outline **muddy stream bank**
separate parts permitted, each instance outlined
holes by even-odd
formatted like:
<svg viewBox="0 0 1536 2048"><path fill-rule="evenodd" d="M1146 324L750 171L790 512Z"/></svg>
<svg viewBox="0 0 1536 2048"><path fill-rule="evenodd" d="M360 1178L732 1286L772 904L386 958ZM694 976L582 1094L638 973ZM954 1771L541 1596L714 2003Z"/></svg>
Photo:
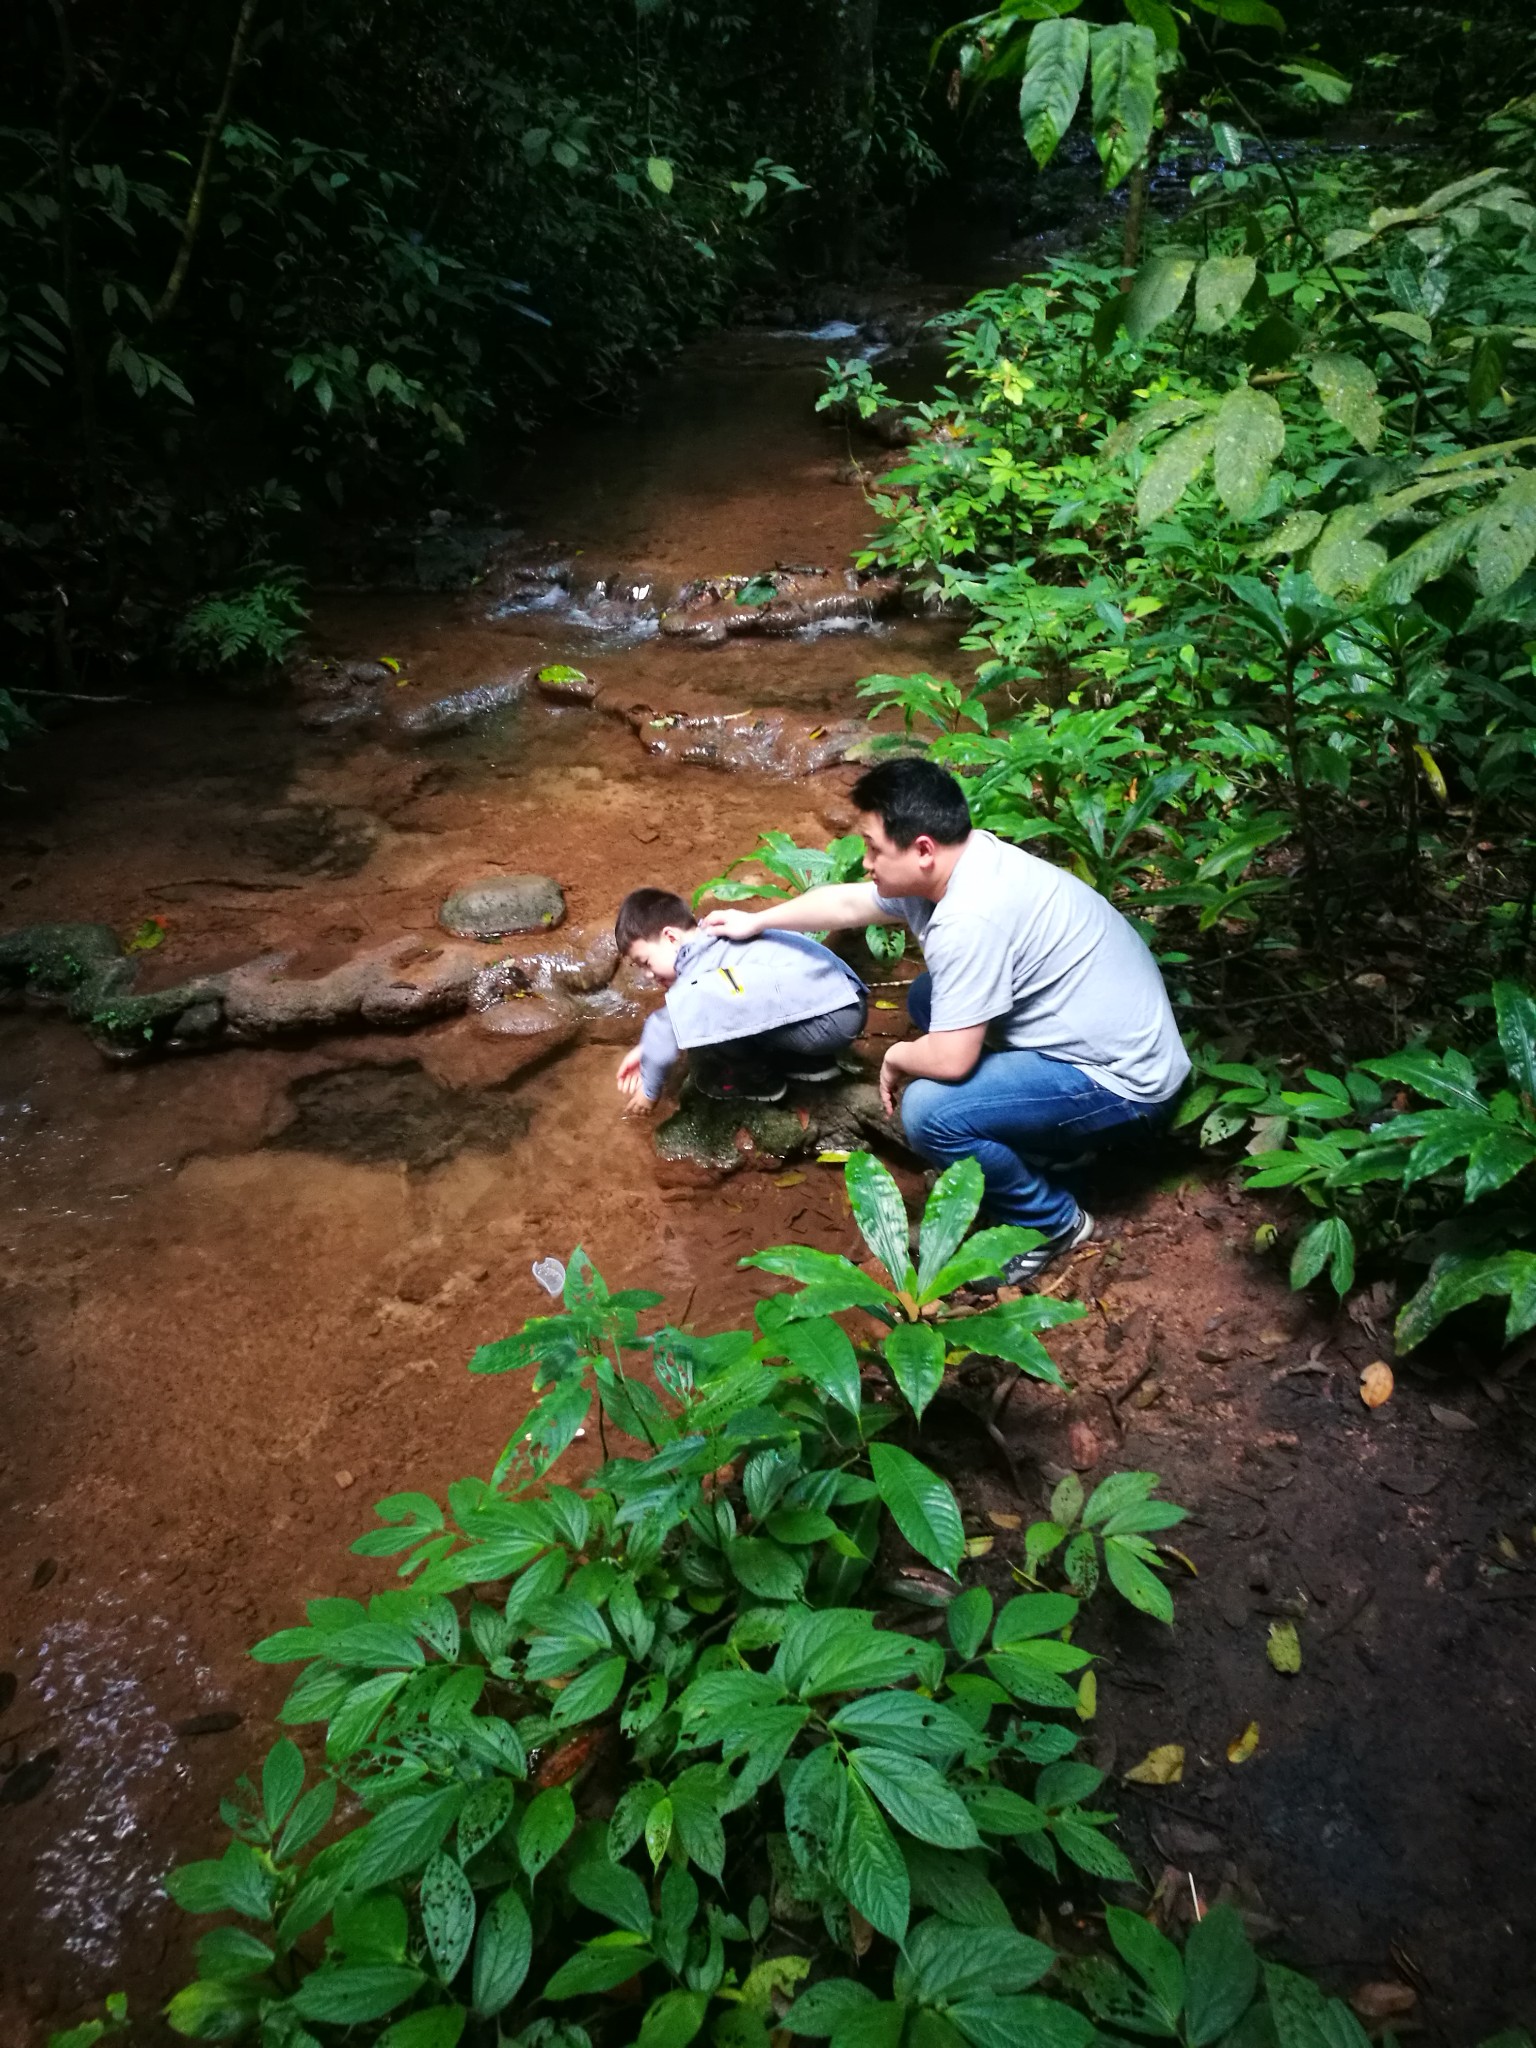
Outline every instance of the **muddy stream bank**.
<svg viewBox="0 0 1536 2048"><path fill-rule="evenodd" d="M691 888L772 828L818 843L850 821L837 740L863 674L953 664L957 629L844 582L870 518L840 433L812 413L821 357L869 338L752 334L716 336L662 378L633 422L594 423L495 480L491 536L427 522L409 568L451 588L329 593L318 604L308 679L291 700L131 706L55 733L25 755L1 831L0 927L92 920L123 936L158 917L166 938L138 967L141 994L199 981L218 1049L119 1064L60 1013L22 1004L0 1012L0 1201L6 1370L0 1464L2 1666L16 1676L0 1736L0 2039L31 2042L117 1984L146 2011L176 1986L191 1943L157 1888L167 1864L214 1849L217 1795L260 1754L286 1680L243 1654L315 1594L372 1590L378 1569L346 1554L378 1494L488 1469L521 1412L517 1385L468 1377L468 1353L540 1309L531 1262L582 1242L612 1281L663 1288L672 1314L705 1329L746 1319L754 1294L740 1254L788 1238L850 1251L855 1241L835 1171L674 1173L658 1165L649 1124L621 1118L611 1070L637 1027L639 990L596 971L577 986L622 893L643 881ZM1120 1795L1133 1855L1237 1896L1291 1956L1348 1989L1389 1977L1417 1993L1419 2019L1534 2020L1529 1959L1536 1886L1523 1842L1532 1789L1530 1426L1517 1382L1452 1376L1368 1416L1352 1390L1391 1317L1321 1319L1251 1247L1261 1210L1178 1156L1164 1186L1108 1186L1103 1240L1064 1280L1094 1311L1060 1341L1071 1399L1023 1389L1000 1418L1008 1457L994 1457L956 1402L934 1412L933 1440L1002 1576L1052 1472L1150 1465L1195 1512L1175 1637L1138 1623L1108 1625L1099 1759L1123 1772L1155 1741L1188 1745L1184 1785ZM438 910L460 886L526 873L559 883L564 922L520 945L570 954L555 1025L529 1032L464 993L509 947L448 939ZM693 582L778 569L806 596L848 597L799 633L680 637L660 624ZM1281 1679L1263 1657L1267 1615L1301 1619L1304 1674ZM303 996L357 972L362 995L318 1030ZM368 990L436 988L455 973L457 994L380 1018ZM582 669L597 700L540 691L533 673L555 663ZM1264 1746L1240 1772L1224 1748L1254 1718ZM1424 1393L1465 1413L1467 1430L1437 1425ZM895 991L873 1028L905 1026Z"/></svg>

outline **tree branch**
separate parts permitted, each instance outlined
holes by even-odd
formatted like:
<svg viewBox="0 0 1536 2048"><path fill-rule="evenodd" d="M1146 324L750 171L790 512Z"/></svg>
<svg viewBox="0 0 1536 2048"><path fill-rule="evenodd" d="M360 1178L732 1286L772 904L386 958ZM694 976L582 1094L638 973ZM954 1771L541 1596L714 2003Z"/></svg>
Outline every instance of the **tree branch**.
<svg viewBox="0 0 1536 2048"><path fill-rule="evenodd" d="M181 240L167 285L151 316L152 324L161 324L175 308L188 272L201 222L214 154L228 113L236 77L244 58L249 34L259 0L242 0L220 100L210 121L182 233Z"/></svg>

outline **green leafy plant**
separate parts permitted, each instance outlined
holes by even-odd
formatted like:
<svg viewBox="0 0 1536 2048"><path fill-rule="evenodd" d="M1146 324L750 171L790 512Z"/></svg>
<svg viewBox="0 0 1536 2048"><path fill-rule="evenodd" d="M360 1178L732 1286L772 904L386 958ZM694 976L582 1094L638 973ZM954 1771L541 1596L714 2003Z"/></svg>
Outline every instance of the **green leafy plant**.
<svg viewBox="0 0 1536 2048"><path fill-rule="evenodd" d="M187 661L231 670L256 662L270 665L280 662L301 633L309 615L292 580L282 576L264 578L239 589L203 597L187 609L174 631L173 644Z"/></svg>
<svg viewBox="0 0 1536 2048"><path fill-rule="evenodd" d="M801 846L787 833L771 831L762 834L754 852L731 862L723 873L695 887L691 900L695 908L706 896L723 903L766 898L784 902L814 887L863 879L863 839L857 834L839 836L822 849ZM899 928L872 924L865 931L866 944L875 958L888 962L902 957L906 934ZM737 870L750 865L764 872L751 880L738 876Z"/></svg>
<svg viewBox="0 0 1536 2048"><path fill-rule="evenodd" d="M1164 1565L1158 1550L1148 1539L1153 1533L1179 1525L1188 1513L1183 1507L1150 1497L1160 1482L1154 1473L1128 1472L1110 1475L1087 1498L1078 1475L1069 1472L1059 1481L1051 1497L1049 1518L1030 1525L1026 1531L1024 1572L1033 1580L1043 1564L1061 1551L1060 1568L1072 1593L1087 1600L1097 1590L1103 1575L1133 1607L1171 1626L1173 1619L1173 1598L1156 1573Z"/></svg>
<svg viewBox="0 0 1536 2048"><path fill-rule="evenodd" d="M96 2048L97 2043L128 2033L131 2029L127 1996L120 1992L113 1992L104 2000L104 2016L85 2021L66 2029L52 2032L49 2037L48 2048Z"/></svg>
<svg viewBox="0 0 1536 2048"><path fill-rule="evenodd" d="M1040 1332L1083 1317L1083 1304L1030 1294L985 1310L940 1316L940 1305L965 1287L997 1274L1008 1260L1045 1242L1040 1232L1012 1227L991 1228L967 1237L984 1197L983 1177L977 1161L968 1158L944 1169L927 1198L915 1261L911 1255L905 1203L890 1172L869 1153L854 1153L844 1168L850 1209L865 1243L888 1277L886 1285L844 1256L795 1245L773 1247L750 1255L741 1263L798 1282L801 1293L772 1298L781 1341L805 1344L807 1329L828 1333L832 1314L857 1308L890 1328L880 1347L887 1372L918 1420L938 1389L949 1358L978 1354L1008 1361L1030 1376L1062 1387L1061 1377L1040 1340Z"/></svg>
<svg viewBox="0 0 1536 2048"><path fill-rule="evenodd" d="M881 1542L883 1502L901 1527L913 1501L938 1525L947 1488L897 1445L871 1442L896 1415L863 1403L858 1385L797 1356L770 1301L762 1335L639 1329L660 1298L645 1290L611 1291L579 1251L567 1265L562 1309L477 1352L477 1372L531 1371L537 1398L489 1479L385 1497L357 1552L398 1561L399 1586L367 1600L313 1599L304 1622L257 1645L260 1662L301 1666L280 1718L321 1732L324 1768L315 1779L287 1735L222 1810L233 1839L222 1855L172 1871L166 1886L187 1912L234 1916L200 1940L197 1977L170 2001L169 2022L184 2036L330 2042L378 2026L380 2048L436 2048L495 2023L530 2044L547 2039L541 2004L578 2032L625 1986L645 2042L686 2041L710 2023L723 2039L761 2044L783 2001L827 1959L868 1945L856 1922L903 1953L878 1959L901 2002L917 1966L934 1997L947 1929L1006 1930L1026 1897L1067 1863L1104 1882L1135 1878L1094 1800L1104 1774L1072 1759L1089 1652L1069 1640L1081 1608L1072 1594L1029 1592L1003 1603L974 1585L949 1601L943 1641L907 1634L850 1603ZM645 1455L616 1451L580 1490L549 1476L593 1407ZM1010 1932L993 1960L1020 1991L1055 1966L1051 1950Z"/></svg>

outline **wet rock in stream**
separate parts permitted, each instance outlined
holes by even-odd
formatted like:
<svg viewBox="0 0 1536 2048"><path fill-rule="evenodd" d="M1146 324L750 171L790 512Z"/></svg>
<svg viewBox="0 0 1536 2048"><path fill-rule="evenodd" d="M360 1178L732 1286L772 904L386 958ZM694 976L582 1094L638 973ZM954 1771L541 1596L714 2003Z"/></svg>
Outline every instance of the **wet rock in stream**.
<svg viewBox="0 0 1536 2048"><path fill-rule="evenodd" d="M810 718L779 710L722 714L658 713L646 705L635 705L622 715L646 751L681 764L708 766L733 771L748 770L793 777L810 775L846 759L853 748L869 738L867 725L854 719L815 724Z"/></svg>
<svg viewBox="0 0 1536 2048"><path fill-rule="evenodd" d="M722 645L728 638L749 635L781 636L829 626L854 627L868 624L900 603L903 585L898 577L870 575L851 570L836 574L823 568L783 568L754 577L739 576L698 579L682 588L674 605L662 613L659 624L662 635L696 646Z"/></svg>
<svg viewBox="0 0 1536 2048"><path fill-rule="evenodd" d="M602 1040L633 1029L641 1008L630 985L612 987L618 963L611 932L570 932L557 944L537 934L495 956L482 944L409 934L337 958L276 951L217 973L192 976L172 987L135 992L136 961L123 955L114 932L102 925L38 925L0 936L0 997L64 1007L109 1058L121 1060L350 1031L418 1029L470 1013L474 1029L494 1038L545 1036L551 1049L584 1030ZM518 879L523 903L561 901L556 884L538 877ZM458 1062L498 1080L527 1058L507 1062Z"/></svg>
<svg viewBox="0 0 1536 2048"><path fill-rule="evenodd" d="M438 917L444 929L458 937L488 940L550 928L564 920L565 900L559 885L549 877L531 874L487 878L456 889L442 904Z"/></svg>
<svg viewBox="0 0 1536 2048"><path fill-rule="evenodd" d="M710 1184L746 1167L768 1169L827 1150L852 1150L874 1141L902 1146L901 1125L884 1113L876 1083L851 1076L831 1086L792 1086L783 1101L773 1104L723 1103L704 1096L689 1081L684 1084L677 1110L656 1129L655 1146L664 1179L682 1184Z"/></svg>
<svg viewBox="0 0 1536 2048"><path fill-rule="evenodd" d="M387 736L399 742L434 740L472 731L523 702L532 671L522 667L492 680L433 696L423 695L399 669L377 661L320 657L300 661L288 676L298 704L299 723L313 730L334 730L365 726L382 727Z"/></svg>

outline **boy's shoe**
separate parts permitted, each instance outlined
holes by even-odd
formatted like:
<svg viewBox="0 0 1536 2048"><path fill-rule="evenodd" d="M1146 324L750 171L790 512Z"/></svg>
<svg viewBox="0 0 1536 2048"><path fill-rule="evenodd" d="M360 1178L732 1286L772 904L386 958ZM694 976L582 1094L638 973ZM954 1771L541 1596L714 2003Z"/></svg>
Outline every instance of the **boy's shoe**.
<svg viewBox="0 0 1536 2048"><path fill-rule="evenodd" d="M780 1070L787 1081L802 1084L820 1084L831 1083L843 1078L842 1068L834 1058L819 1062L811 1059L784 1064Z"/></svg>
<svg viewBox="0 0 1536 2048"><path fill-rule="evenodd" d="M1095 1219L1088 1211L1080 1207L1075 1224L1045 1244L1008 1260L1003 1271L1003 1279L1007 1285L1021 1286L1034 1279L1055 1259L1078 1248L1093 1237L1096 1227Z"/></svg>
<svg viewBox="0 0 1536 2048"><path fill-rule="evenodd" d="M784 1075L759 1063L715 1059L693 1063L691 1070L693 1082L701 1094L712 1100L730 1103L771 1103L781 1100L787 1091Z"/></svg>

